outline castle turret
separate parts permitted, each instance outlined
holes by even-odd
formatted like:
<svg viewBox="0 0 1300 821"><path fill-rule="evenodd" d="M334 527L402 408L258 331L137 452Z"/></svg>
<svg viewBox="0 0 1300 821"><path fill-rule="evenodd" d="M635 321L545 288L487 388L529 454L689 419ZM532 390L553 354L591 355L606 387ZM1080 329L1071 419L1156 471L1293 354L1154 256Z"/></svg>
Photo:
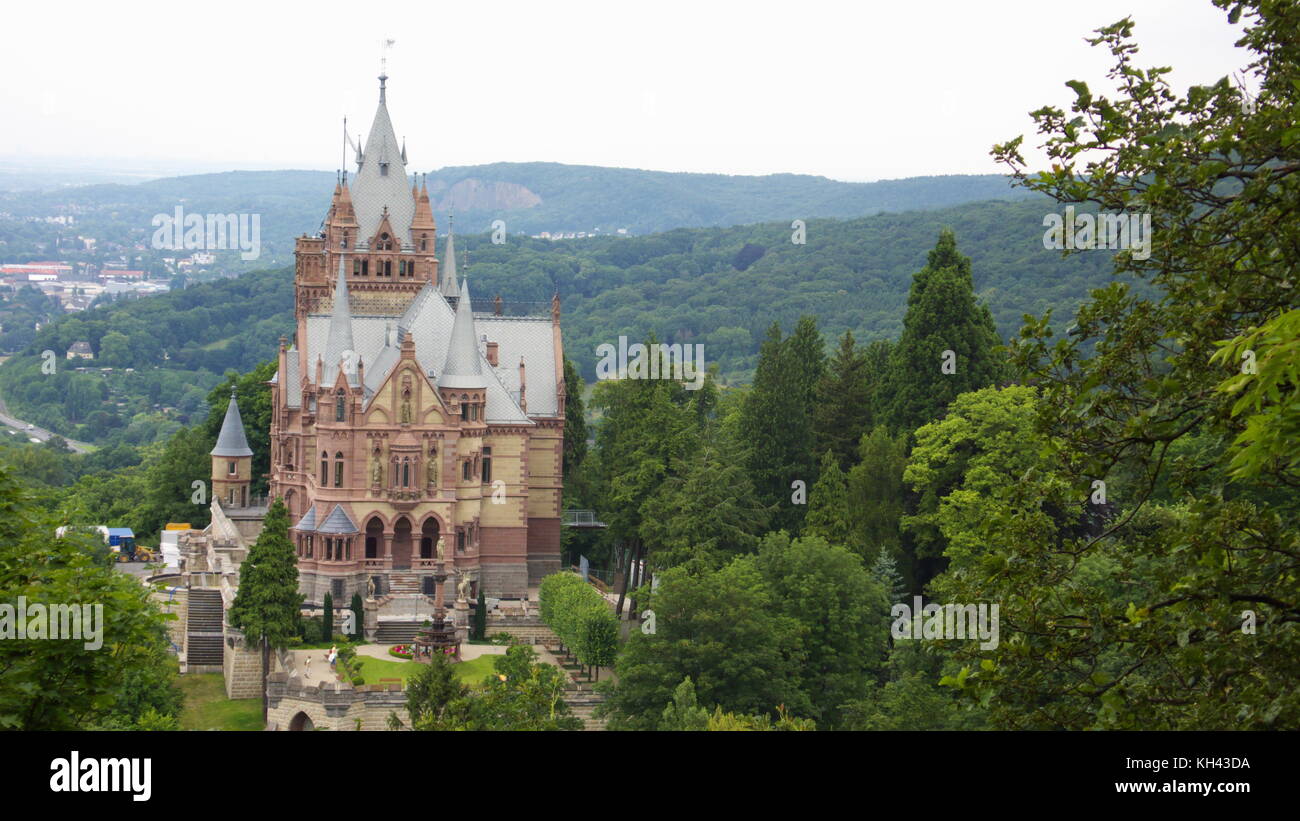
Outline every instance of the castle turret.
<svg viewBox="0 0 1300 821"><path fill-rule="evenodd" d="M253 454L248 444L234 389L232 388L231 396L216 445L210 453L212 460L212 481L213 497L227 507L238 508L248 507L252 467L251 462Z"/></svg>

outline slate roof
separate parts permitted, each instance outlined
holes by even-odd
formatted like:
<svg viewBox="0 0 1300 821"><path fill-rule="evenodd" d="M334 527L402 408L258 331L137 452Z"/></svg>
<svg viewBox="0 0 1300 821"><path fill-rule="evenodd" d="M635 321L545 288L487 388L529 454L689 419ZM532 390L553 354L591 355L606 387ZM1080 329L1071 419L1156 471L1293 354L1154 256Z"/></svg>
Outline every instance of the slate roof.
<svg viewBox="0 0 1300 821"><path fill-rule="evenodd" d="M219 435L215 446L209 455L225 457L245 457L253 455L247 441L234 390L232 389L231 396Z"/></svg>
<svg viewBox="0 0 1300 821"><path fill-rule="evenodd" d="M380 99L362 155L362 159L351 186L352 199L358 225L357 248L366 249L381 224L386 208L390 224L402 245L411 246L410 227L415 211L415 202L405 170L404 154L397 140L386 105L386 76L380 76Z"/></svg>
<svg viewBox="0 0 1300 821"><path fill-rule="evenodd" d="M342 505L336 505L325 521L316 528L316 532L326 534L343 535L360 533L356 525L348 515Z"/></svg>

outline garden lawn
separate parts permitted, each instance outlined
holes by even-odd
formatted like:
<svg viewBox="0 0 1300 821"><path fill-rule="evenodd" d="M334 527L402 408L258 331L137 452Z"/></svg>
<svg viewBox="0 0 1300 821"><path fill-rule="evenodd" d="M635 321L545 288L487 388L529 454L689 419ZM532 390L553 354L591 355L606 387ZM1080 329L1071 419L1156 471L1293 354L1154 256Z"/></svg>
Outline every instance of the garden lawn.
<svg viewBox="0 0 1300 821"><path fill-rule="evenodd" d="M264 728L260 699L231 700L226 697L223 675L219 673L180 675L176 682L184 694L185 699L180 718L181 730L226 730L259 731Z"/></svg>
<svg viewBox="0 0 1300 821"><path fill-rule="evenodd" d="M399 678L404 681L419 670L422 664L414 662L398 660L383 660L369 657L359 656L360 674L368 685L381 683L382 678ZM476 688L481 685L485 677L492 673L494 655L484 655L470 661L456 663L453 668L462 682Z"/></svg>

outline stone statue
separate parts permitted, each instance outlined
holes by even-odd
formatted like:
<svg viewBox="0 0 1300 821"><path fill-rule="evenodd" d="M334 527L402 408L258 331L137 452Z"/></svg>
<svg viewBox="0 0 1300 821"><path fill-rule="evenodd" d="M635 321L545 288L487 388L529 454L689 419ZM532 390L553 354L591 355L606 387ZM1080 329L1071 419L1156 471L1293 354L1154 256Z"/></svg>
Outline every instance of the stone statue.
<svg viewBox="0 0 1300 821"><path fill-rule="evenodd" d="M440 536L436 546L437 558L440 562L445 560L445 537Z"/></svg>
<svg viewBox="0 0 1300 821"><path fill-rule="evenodd" d="M379 457L376 455L371 462L371 483L377 485L382 483L383 473L383 467Z"/></svg>
<svg viewBox="0 0 1300 821"><path fill-rule="evenodd" d="M373 575L367 579L367 596L369 600L374 600L376 592L376 588Z"/></svg>
<svg viewBox="0 0 1300 821"><path fill-rule="evenodd" d="M428 458L427 465L427 476L429 485L436 486L438 481L437 453L431 453Z"/></svg>
<svg viewBox="0 0 1300 821"><path fill-rule="evenodd" d="M470 580L468 574L462 574L457 589L457 600L461 602L466 602L468 598L468 594L470 585Z"/></svg>
<svg viewBox="0 0 1300 821"><path fill-rule="evenodd" d="M401 423L405 424L409 424L411 421L412 414L409 394L404 394L401 405L400 415Z"/></svg>

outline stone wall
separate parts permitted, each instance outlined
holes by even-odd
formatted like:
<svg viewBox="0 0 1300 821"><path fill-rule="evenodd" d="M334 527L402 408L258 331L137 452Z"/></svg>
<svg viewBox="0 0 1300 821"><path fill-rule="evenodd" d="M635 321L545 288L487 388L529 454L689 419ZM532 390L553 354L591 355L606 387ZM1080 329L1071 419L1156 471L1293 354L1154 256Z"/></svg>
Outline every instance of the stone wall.
<svg viewBox="0 0 1300 821"><path fill-rule="evenodd" d="M409 727L409 715L406 708L406 693L397 685L370 685L356 687L344 682L331 682L316 686L304 686L296 676L280 672L271 675L268 690L268 729L285 731L303 729L350 731L359 729L367 731L387 730L389 713L395 713L405 726ZM300 717L300 713L310 721L310 728Z"/></svg>
<svg viewBox="0 0 1300 821"><path fill-rule="evenodd" d="M248 646L242 632L227 625L224 629L225 633L225 644L223 662L223 673L227 697L231 699L261 698L261 658L258 648ZM275 668L275 656L273 652L271 663Z"/></svg>

